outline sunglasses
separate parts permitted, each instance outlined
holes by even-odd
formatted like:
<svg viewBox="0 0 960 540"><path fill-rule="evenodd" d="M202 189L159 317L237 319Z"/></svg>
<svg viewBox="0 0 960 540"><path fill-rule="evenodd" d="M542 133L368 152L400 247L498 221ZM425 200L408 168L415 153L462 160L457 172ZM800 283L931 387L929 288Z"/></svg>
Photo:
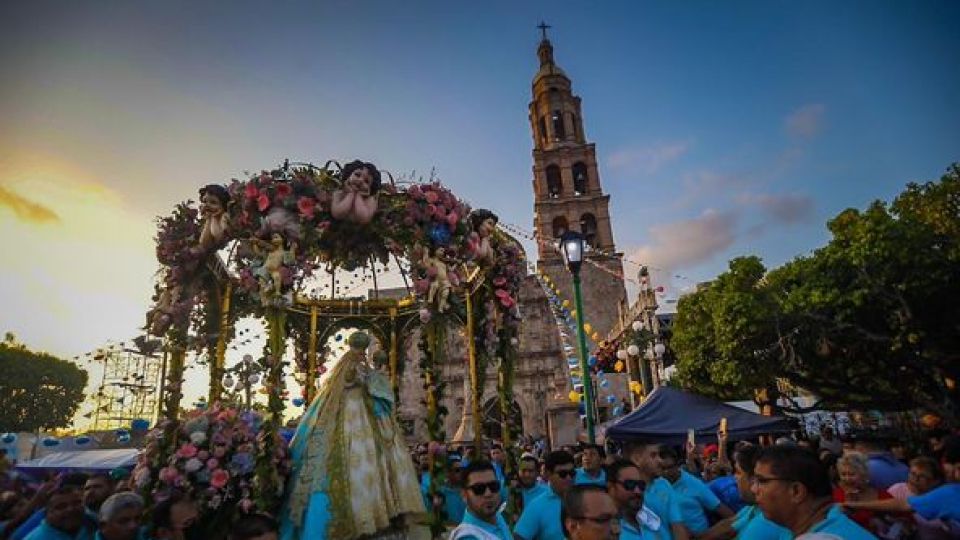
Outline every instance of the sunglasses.
<svg viewBox="0 0 960 540"><path fill-rule="evenodd" d="M555 474L562 479L565 478L571 478L575 477L576 472L573 468L568 470L558 470L554 471L554 475Z"/></svg>
<svg viewBox="0 0 960 540"><path fill-rule="evenodd" d="M646 482L641 480L637 480L627 479L629 480L617 481L624 489L631 492L637 490L644 491L646 487Z"/></svg>
<svg viewBox="0 0 960 540"><path fill-rule="evenodd" d="M476 496L481 496L488 492L493 493L498 493L501 487L499 481L493 481L491 482L474 484L466 487Z"/></svg>

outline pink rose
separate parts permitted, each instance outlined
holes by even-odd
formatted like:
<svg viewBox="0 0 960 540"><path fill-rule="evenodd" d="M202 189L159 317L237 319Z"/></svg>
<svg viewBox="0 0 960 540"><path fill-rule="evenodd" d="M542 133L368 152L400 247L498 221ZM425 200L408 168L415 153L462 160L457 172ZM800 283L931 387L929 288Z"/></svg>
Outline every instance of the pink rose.
<svg viewBox="0 0 960 540"><path fill-rule="evenodd" d="M503 287L506 283L506 278L502 277L498 277L493 280L493 285L497 287Z"/></svg>
<svg viewBox="0 0 960 540"><path fill-rule="evenodd" d="M210 485L215 488L220 489L226 486L230 478L229 473L224 469L217 469L211 474L210 481Z"/></svg>
<svg viewBox="0 0 960 540"><path fill-rule="evenodd" d="M425 209L425 212L428 217L430 217L434 216L437 212L437 208L436 206L432 204L428 204Z"/></svg>
<svg viewBox="0 0 960 540"><path fill-rule="evenodd" d="M244 194L246 198L251 200L256 199L261 195L256 185L252 181L246 185L244 190Z"/></svg>
<svg viewBox="0 0 960 540"><path fill-rule="evenodd" d="M409 196L415 199L419 198L422 194L420 188L416 185L412 185L407 191Z"/></svg>
<svg viewBox="0 0 960 540"><path fill-rule="evenodd" d="M198 452L197 446L188 443L183 445L178 449L177 453L177 457L184 458L192 458L196 456Z"/></svg>
<svg viewBox="0 0 960 540"><path fill-rule="evenodd" d="M292 192L292 189L289 184L283 183L278 183L276 189L277 197L282 198L289 196Z"/></svg>
<svg viewBox="0 0 960 540"><path fill-rule="evenodd" d="M160 469L159 476L160 481L164 483L169 485L173 485L179 475L177 469L171 466Z"/></svg>
<svg viewBox="0 0 960 540"><path fill-rule="evenodd" d="M425 197L426 201L432 205L438 201L440 197L439 196L435 191L429 191L425 193Z"/></svg>
<svg viewBox="0 0 960 540"><path fill-rule="evenodd" d="M459 221L459 217L456 211L451 211L447 216L447 223L451 229L455 229Z"/></svg>
<svg viewBox="0 0 960 540"><path fill-rule="evenodd" d="M269 197L265 194L261 193L257 200L257 206L260 212L264 212L270 205L270 201Z"/></svg>
<svg viewBox="0 0 960 540"><path fill-rule="evenodd" d="M316 204L316 200L310 197L300 197L297 204L299 210L301 214L309 219L312 219L315 210Z"/></svg>

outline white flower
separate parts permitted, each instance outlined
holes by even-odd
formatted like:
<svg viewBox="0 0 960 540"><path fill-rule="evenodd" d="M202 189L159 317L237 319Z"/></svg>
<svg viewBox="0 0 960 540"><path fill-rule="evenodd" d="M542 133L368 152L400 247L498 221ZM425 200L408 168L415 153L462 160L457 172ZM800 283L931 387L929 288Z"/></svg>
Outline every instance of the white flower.
<svg viewBox="0 0 960 540"><path fill-rule="evenodd" d="M199 445L206 441L207 437L204 432L195 432L190 434L189 438L194 445Z"/></svg>
<svg viewBox="0 0 960 540"><path fill-rule="evenodd" d="M185 464L185 469L188 473L192 473L198 471L203 467L203 463L199 459L195 458L190 458Z"/></svg>

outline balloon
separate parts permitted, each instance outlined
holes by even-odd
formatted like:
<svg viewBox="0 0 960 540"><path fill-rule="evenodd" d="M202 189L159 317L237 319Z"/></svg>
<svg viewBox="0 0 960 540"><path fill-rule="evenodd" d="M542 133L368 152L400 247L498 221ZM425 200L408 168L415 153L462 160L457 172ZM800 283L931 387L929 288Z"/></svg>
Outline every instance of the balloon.
<svg viewBox="0 0 960 540"><path fill-rule="evenodd" d="M630 345L627 349L627 353L631 356L635 356L639 355L640 351L639 347L637 345L633 344L634 345Z"/></svg>
<svg viewBox="0 0 960 540"><path fill-rule="evenodd" d="M612 411L613 416L619 416L622 412L622 408L618 406L616 407L614 407Z"/></svg>
<svg viewBox="0 0 960 540"><path fill-rule="evenodd" d="M131 437L129 433L126 433L122 435L118 435L116 439L117 443L124 444L130 443Z"/></svg>
<svg viewBox="0 0 960 540"><path fill-rule="evenodd" d="M292 401L293 405L299 407L304 405L304 399L300 398L293 398Z"/></svg>
<svg viewBox="0 0 960 540"><path fill-rule="evenodd" d="M624 368L624 364L623 362L618 360L615 365L614 367L617 372L622 372Z"/></svg>
<svg viewBox="0 0 960 540"><path fill-rule="evenodd" d="M588 359L588 366L593 367L597 364L597 358L594 356L590 356Z"/></svg>
<svg viewBox="0 0 960 540"><path fill-rule="evenodd" d="M608 380L605 379L599 382L601 388L608 388L610 384L609 380Z"/></svg>
<svg viewBox="0 0 960 540"><path fill-rule="evenodd" d="M608 395L606 398L607 403L612 404L614 404L616 401L616 397L612 395Z"/></svg>
<svg viewBox="0 0 960 540"><path fill-rule="evenodd" d="M60 444L60 440L54 437L44 437L42 440L42 445L46 447L55 447Z"/></svg>
<svg viewBox="0 0 960 540"><path fill-rule="evenodd" d="M569 308L570 306L570 301L565 299L566 300L563 300L562 304L561 304L563 308Z"/></svg>
<svg viewBox="0 0 960 540"><path fill-rule="evenodd" d="M589 323L585 323L583 326L584 332L587 334L591 334L593 330L592 325Z"/></svg>
<svg viewBox="0 0 960 540"><path fill-rule="evenodd" d="M578 392L571 390L568 395L568 397L570 401L575 403L579 403L580 399L580 395Z"/></svg>

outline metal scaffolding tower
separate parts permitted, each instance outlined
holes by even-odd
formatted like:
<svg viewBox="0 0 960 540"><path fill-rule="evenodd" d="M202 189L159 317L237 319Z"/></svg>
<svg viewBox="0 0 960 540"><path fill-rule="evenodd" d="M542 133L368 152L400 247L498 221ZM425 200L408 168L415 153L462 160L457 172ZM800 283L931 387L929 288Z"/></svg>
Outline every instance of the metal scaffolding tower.
<svg viewBox="0 0 960 540"><path fill-rule="evenodd" d="M161 366L160 356L154 353L119 347L113 347L100 350L94 358L103 364L103 377L97 393L94 424L94 431L102 431L123 428L129 429L132 421L136 419L152 420L156 413L159 396L159 389Z"/></svg>

